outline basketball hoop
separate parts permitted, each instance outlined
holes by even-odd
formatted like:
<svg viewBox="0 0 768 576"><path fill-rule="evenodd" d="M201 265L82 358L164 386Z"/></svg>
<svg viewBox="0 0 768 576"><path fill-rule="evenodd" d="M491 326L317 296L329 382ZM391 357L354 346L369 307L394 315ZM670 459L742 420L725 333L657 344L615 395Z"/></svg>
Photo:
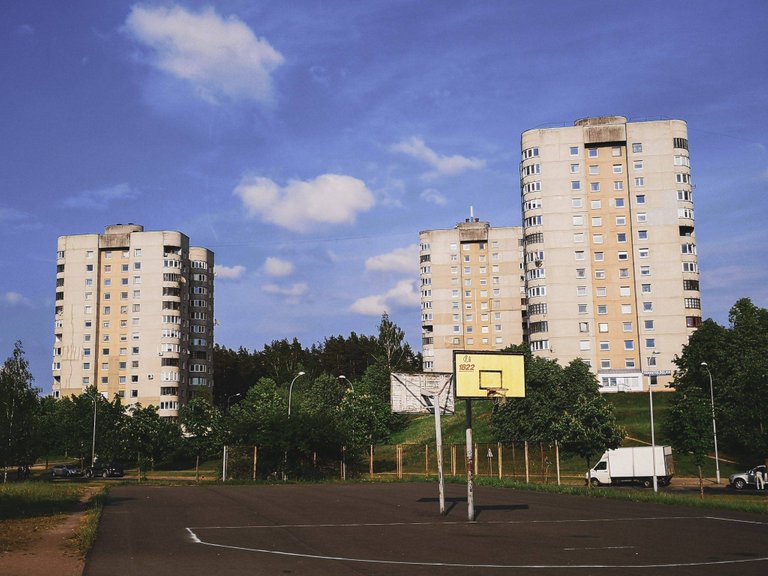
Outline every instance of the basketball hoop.
<svg viewBox="0 0 768 576"><path fill-rule="evenodd" d="M488 388L487 391L487 398L493 400L496 405L500 406L504 406L507 400L507 396L508 388Z"/></svg>

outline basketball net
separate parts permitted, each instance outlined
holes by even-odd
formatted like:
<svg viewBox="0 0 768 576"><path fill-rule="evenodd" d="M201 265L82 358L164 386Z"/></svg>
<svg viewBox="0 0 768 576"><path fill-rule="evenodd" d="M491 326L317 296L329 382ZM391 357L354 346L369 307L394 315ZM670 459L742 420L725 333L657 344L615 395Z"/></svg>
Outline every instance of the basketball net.
<svg viewBox="0 0 768 576"><path fill-rule="evenodd" d="M492 388L487 390L487 398L493 400L495 405L504 406L507 401L507 396L506 396L508 389L504 388Z"/></svg>

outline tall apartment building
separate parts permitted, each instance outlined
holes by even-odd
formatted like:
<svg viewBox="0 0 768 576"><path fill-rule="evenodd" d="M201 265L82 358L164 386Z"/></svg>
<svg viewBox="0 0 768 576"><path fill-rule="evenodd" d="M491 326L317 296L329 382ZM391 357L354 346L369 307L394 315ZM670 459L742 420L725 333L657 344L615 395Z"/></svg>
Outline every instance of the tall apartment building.
<svg viewBox="0 0 768 576"><path fill-rule="evenodd" d="M92 384L107 398L120 397L125 404L154 405L163 417L176 417L180 406L191 398L195 389L212 387L213 381L212 358L213 345L214 254L205 248L190 247L188 236L176 231L145 231L141 225L117 225L106 226L104 234L67 235L58 238L53 366L53 396L78 395Z"/></svg>
<svg viewBox="0 0 768 576"><path fill-rule="evenodd" d="M520 173L523 224L521 228L491 228L488 224L469 221L453 230L421 231L421 288L424 370L451 371L452 349L498 349L527 340L534 354L566 363L579 357L591 365L604 391L647 390L643 372L673 370L672 360L702 321L694 223L693 200L686 122L676 120L630 122L619 116L582 119L570 127L528 130L522 134ZM500 287L501 300L488 294L486 323L478 314L475 299L484 270L487 285ZM494 254L493 241L499 246L497 268L480 268L480 246ZM660 376L657 383L664 384L671 379ZM522 237L522 256L517 242Z"/></svg>
<svg viewBox="0 0 768 576"><path fill-rule="evenodd" d="M420 236L420 267L423 367L424 371L452 372L453 350L473 349L478 350L498 350L523 341L522 311L525 295L522 279L522 228L495 228L475 218L470 218L452 229L421 231Z"/></svg>
<svg viewBox="0 0 768 576"><path fill-rule="evenodd" d="M604 390L640 390L647 386L641 372L673 369L672 360L702 320L695 235L691 176L686 123L679 120L632 122L618 116L581 119L571 127L528 130L521 137L522 158L520 164L529 340L534 353L566 362L580 356L594 368Z"/></svg>

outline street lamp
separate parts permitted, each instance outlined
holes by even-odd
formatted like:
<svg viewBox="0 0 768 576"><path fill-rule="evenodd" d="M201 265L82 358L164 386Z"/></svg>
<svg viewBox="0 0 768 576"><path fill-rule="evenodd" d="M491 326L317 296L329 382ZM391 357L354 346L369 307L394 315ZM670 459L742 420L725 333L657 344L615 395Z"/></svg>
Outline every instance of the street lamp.
<svg viewBox="0 0 768 576"><path fill-rule="evenodd" d="M716 479L718 485L721 481L719 464L718 449L716 427L715 411L713 389L713 381L711 372L706 362L701 362L700 366L704 367L707 372L709 377L712 420L713 434L715 455L716 471Z"/></svg>
<svg viewBox="0 0 768 576"><path fill-rule="evenodd" d="M294 383L298 377L299 377L305 374L305 372L304 371L300 371L292 380L289 387L288 410L288 416L290 419L291 411L291 406L292 390Z"/></svg>
<svg viewBox="0 0 768 576"><path fill-rule="evenodd" d="M230 403L231 399L236 398L241 396L241 393L237 393L227 397L227 401L226 405L227 411L228 412L230 407Z"/></svg>
<svg viewBox="0 0 768 576"><path fill-rule="evenodd" d="M650 415L651 434L652 456L653 482L653 489L656 494L658 491L658 485L656 465L656 455L655 434L654 425L653 402L652 390L653 380L653 376L649 376L649 393ZM654 351L648 359L649 366L651 365L655 365L655 356L659 354L659 351Z"/></svg>
<svg viewBox="0 0 768 576"><path fill-rule="evenodd" d="M353 393L354 393L354 387L349 379L344 375L340 375L339 374L338 379L343 380L349 386Z"/></svg>
<svg viewBox="0 0 768 576"><path fill-rule="evenodd" d="M96 411L97 405L98 391L94 389L94 398L93 405L94 403L93 416L93 422L92 445L92 452L91 469L93 469L95 462L95 450L96 428Z"/></svg>

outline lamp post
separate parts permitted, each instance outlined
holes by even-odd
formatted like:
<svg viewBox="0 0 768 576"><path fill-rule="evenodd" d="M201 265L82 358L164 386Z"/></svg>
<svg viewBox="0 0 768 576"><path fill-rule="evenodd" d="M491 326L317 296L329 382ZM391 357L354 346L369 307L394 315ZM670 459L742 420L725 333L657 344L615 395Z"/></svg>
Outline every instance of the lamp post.
<svg viewBox="0 0 768 576"><path fill-rule="evenodd" d="M713 381L711 372L706 362L701 362L700 366L704 367L707 372L709 377L712 418L713 437L715 454L716 472L716 479L717 485L721 483L718 452L715 411L713 389Z"/></svg>
<svg viewBox="0 0 768 576"><path fill-rule="evenodd" d="M291 411L291 407L292 389L295 382L297 378L305 374L305 372L304 371L300 371L292 380L289 387L288 410L288 416L290 419Z"/></svg>
<svg viewBox="0 0 768 576"><path fill-rule="evenodd" d="M656 494L658 491L658 485L656 465L656 455L655 434L654 425L653 402L652 388L653 384L653 376L649 375L649 394L650 416L651 435L652 457L653 483L653 489ZM659 351L654 351L649 359L649 365L655 365L655 356L659 354Z"/></svg>
<svg viewBox="0 0 768 576"><path fill-rule="evenodd" d="M98 395L98 391L94 388L94 398L93 405L94 403L93 416L93 421L92 444L92 452L91 469L93 470L95 463L95 450L96 428L96 412Z"/></svg>
<svg viewBox="0 0 768 576"><path fill-rule="evenodd" d="M236 398L241 396L241 393L237 393L227 397L227 401L226 405L227 411L228 412L230 407L230 403L231 399Z"/></svg>
<svg viewBox="0 0 768 576"><path fill-rule="evenodd" d="M344 375L340 375L339 374L338 379L342 380L349 386L353 393L354 393L354 387L349 379Z"/></svg>

